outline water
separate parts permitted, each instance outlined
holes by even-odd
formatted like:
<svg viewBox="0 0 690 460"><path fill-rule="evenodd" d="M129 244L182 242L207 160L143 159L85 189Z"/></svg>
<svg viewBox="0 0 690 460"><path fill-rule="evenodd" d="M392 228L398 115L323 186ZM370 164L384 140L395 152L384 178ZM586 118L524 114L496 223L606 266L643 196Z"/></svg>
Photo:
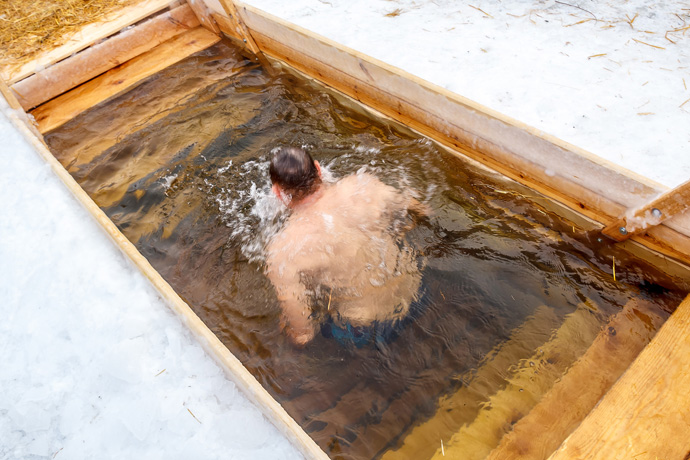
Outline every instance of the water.
<svg viewBox="0 0 690 460"><path fill-rule="evenodd" d="M222 341L333 458L370 459L402 446L412 428L436 417L438 407L464 391L462 411L456 407L451 423L444 420L434 441L419 446L412 457L399 454L397 458L429 458L461 425L470 423L497 390L506 386L509 379L565 327L582 346L559 365L562 372L579 356L609 318L634 296L655 301L659 316L666 317L685 293L671 280L643 262L635 260L592 233L553 214L533 192L462 161L406 129L349 107L316 85L284 72L272 77L242 57L229 45L222 43L161 72L127 94L91 110L45 137L54 153L90 195ZM289 213L271 193L267 162L272 150L280 146L305 146L320 161L329 182L363 170L427 203L434 211L407 234L406 241L422 259L422 286L407 318L383 341L357 344L337 340L324 329L304 350L293 347L279 328L280 310L273 287L265 274L265 246L282 227ZM495 368L493 385L476 384L490 361ZM498 369L495 356L508 349L515 351L505 369ZM617 281L611 276L614 255Z"/></svg>

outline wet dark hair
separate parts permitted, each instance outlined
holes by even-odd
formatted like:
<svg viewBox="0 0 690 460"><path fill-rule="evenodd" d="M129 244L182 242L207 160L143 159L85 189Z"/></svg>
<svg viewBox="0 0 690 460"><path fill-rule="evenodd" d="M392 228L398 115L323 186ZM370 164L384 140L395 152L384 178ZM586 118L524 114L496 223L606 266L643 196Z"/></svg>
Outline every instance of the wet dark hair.
<svg viewBox="0 0 690 460"><path fill-rule="evenodd" d="M274 154L270 162L269 172L272 183L278 185L285 191L290 194L293 200L300 200L312 193L314 189L321 181L318 171L310 154L301 148L291 147L280 147Z"/></svg>

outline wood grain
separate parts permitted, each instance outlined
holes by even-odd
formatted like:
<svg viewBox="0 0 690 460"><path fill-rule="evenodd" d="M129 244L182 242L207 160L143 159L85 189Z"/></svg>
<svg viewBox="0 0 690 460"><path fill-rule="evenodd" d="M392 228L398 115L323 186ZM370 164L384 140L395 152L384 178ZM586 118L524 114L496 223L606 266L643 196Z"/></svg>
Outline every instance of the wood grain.
<svg viewBox="0 0 690 460"><path fill-rule="evenodd" d="M465 376L468 382L453 393L441 399L434 415L410 430L399 447L386 452L381 456L382 460L430 458L439 446L441 439L447 444L453 434L464 424L471 422L471 418L479 412L481 402L477 397L477 392L489 394L499 391L506 382L505 377L510 374L511 366L530 357L540 345L546 342L554 329L558 327L559 318L550 307L541 306L536 309L534 314L512 333L509 339L491 351L480 365Z"/></svg>
<svg viewBox="0 0 690 460"><path fill-rule="evenodd" d="M577 429L550 458L554 460L577 459L607 460L626 459L686 459L690 450L690 378L690 297L687 297L624 374Z"/></svg>
<svg viewBox="0 0 690 460"><path fill-rule="evenodd" d="M203 0L187 0L187 3L191 8L198 19L201 25L212 32L216 34L220 34L221 33L220 29L217 24Z"/></svg>
<svg viewBox="0 0 690 460"><path fill-rule="evenodd" d="M199 22L189 6L185 5L160 15L135 27L59 62L17 83L12 86L23 108L29 110L91 79L148 51L166 41L189 30L199 26Z"/></svg>
<svg viewBox="0 0 690 460"><path fill-rule="evenodd" d="M82 112L95 105L105 101L134 87L146 78L196 52L200 51L218 42L221 38L202 27L198 27L165 42L155 48L100 76L50 101L31 112L35 118L42 133L48 132L60 126Z"/></svg>
<svg viewBox="0 0 690 460"><path fill-rule="evenodd" d="M567 372L526 416L517 422L510 433L503 437L500 444L488 455L487 460L544 460L556 450L567 436L576 428L633 361L651 338L667 317L656 313L657 309L651 303L637 299L631 299L609 322L601 331L586 352Z"/></svg>

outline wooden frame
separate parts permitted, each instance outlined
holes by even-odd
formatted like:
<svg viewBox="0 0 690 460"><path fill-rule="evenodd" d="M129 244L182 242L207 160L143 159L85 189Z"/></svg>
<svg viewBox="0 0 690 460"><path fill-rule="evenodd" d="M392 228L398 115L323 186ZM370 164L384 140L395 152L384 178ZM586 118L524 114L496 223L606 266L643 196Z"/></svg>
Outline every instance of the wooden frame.
<svg viewBox="0 0 690 460"><path fill-rule="evenodd" d="M644 211L658 208L667 220L652 228L641 228L632 240L681 261L690 263L690 217L684 214L688 183L669 195L662 186L598 158L582 150L381 62L241 3L228 0L188 0L196 18L191 18L189 7L184 6L185 27L201 24L210 31L220 30L259 54L274 58L452 149L536 190L588 218L615 229L632 208ZM614 387L555 454L556 459L594 453L603 458L628 458L643 451L665 456L687 454L670 441L690 427L690 400L684 396L684 388L689 382L686 370L690 354L690 297L686 299ZM144 273L236 383L308 458L328 458L210 331L57 162L21 110L13 93L0 83L0 90L14 110L10 119L127 256ZM147 0L104 26L85 28L79 39L5 75L16 93L29 84L32 71L55 63L131 24L171 6L170 0ZM595 365L606 366L605 334L598 347L589 352ZM135 42L112 38L87 52L98 56L112 40L122 40L121 49ZM577 375L562 379L561 387L575 391ZM658 413L671 417L668 426L659 430ZM588 407L600 397L595 388L584 407ZM56 108L65 103L68 93L53 100ZM66 70L77 60L69 60L62 65ZM59 64L44 71L59 73ZM611 417L625 430L611 426ZM546 406L541 417L552 417ZM24 107L43 102L25 101ZM573 368L579 373L588 363ZM139 52L140 61L146 62L146 55ZM137 36L149 26L137 28ZM57 110L46 107L36 112ZM635 446L625 441L634 438ZM156 24L165 23L161 16ZM680 196L682 203L673 200ZM130 57L126 65L133 65Z"/></svg>
<svg viewBox="0 0 690 460"><path fill-rule="evenodd" d="M643 204L663 192L666 188L560 140L543 134L537 130L384 63L240 2L234 3L258 47L266 54L412 128L436 141L540 192L602 224L613 222L628 209ZM671 257L690 263L690 216L678 215L632 239L637 242ZM222 31L232 37L239 39L237 31L228 26L228 19L216 10L214 16Z"/></svg>
<svg viewBox="0 0 690 460"><path fill-rule="evenodd" d="M14 84L12 88L23 108L27 110L46 102L91 79L150 50L164 42L200 25L190 6L184 5L162 14L129 30L117 35L102 43L93 46L75 55L46 68Z"/></svg>
<svg viewBox="0 0 690 460"><path fill-rule="evenodd" d="M177 0L145 0L140 3L126 8L101 22L90 24L86 26L66 43L50 51L39 56L31 62L25 64L17 68L13 66L6 66L0 69L0 76L5 83L10 86L34 74L37 68L46 68L94 44L103 39L112 35L133 24L173 5L177 6Z"/></svg>

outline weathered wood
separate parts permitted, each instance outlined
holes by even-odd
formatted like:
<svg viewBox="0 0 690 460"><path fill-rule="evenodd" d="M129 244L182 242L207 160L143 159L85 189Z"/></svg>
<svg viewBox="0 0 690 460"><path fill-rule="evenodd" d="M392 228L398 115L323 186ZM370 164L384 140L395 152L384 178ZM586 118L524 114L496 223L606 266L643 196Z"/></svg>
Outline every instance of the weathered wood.
<svg viewBox="0 0 690 460"><path fill-rule="evenodd" d="M244 46L243 37L240 33L236 28L234 23L226 16L216 13L212 13L212 16L218 25L222 33L223 33L230 38L240 46Z"/></svg>
<svg viewBox="0 0 690 460"><path fill-rule="evenodd" d="M23 122L27 129L31 131L32 135L43 143L44 141L42 135L39 131L33 120L29 118L16 97L14 93L0 77L0 95L2 96L0 99L4 99L7 103L10 109L14 110L14 116Z"/></svg>
<svg viewBox="0 0 690 460"><path fill-rule="evenodd" d="M624 374L583 422L552 456L552 460L580 458L610 460L621 459L686 459L690 453L690 447L687 441L690 437L690 347L690 296L681 304Z"/></svg>
<svg viewBox="0 0 690 460"><path fill-rule="evenodd" d="M625 215L603 229L602 233L618 241L622 241L645 231L651 227L659 225L666 220L684 212L690 207L690 180L674 188L667 191L651 201L634 209L628 210Z"/></svg>
<svg viewBox="0 0 690 460"><path fill-rule="evenodd" d="M217 24L203 0L187 0L188 5L189 5L198 19L201 25L211 31L217 34L221 33L220 29Z"/></svg>
<svg viewBox="0 0 690 460"><path fill-rule="evenodd" d="M250 31L246 26L244 17L238 10L233 0L219 0L227 15L227 21L224 21L224 25L228 26L234 32L229 34L234 37L239 37L249 51L254 54L261 65L266 71L271 72L272 67L270 63L266 58L261 48L256 44L255 40Z"/></svg>
<svg viewBox="0 0 690 460"><path fill-rule="evenodd" d="M6 113L10 120L87 211L122 252L152 284L171 309L191 331L206 351L215 359L226 374L250 400L254 402L266 417L282 434L286 436L307 459L328 460L327 456L289 415L279 403L275 401L256 379L201 320L185 302L150 264L147 260L85 192L68 172L62 167L39 137L33 134L24 122L14 113ZM1 97L0 108L7 102Z"/></svg>
<svg viewBox="0 0 690 460"><path fill-rule="evenodd" d="M54 49L19 67L9 64L3 67L0 71L2 78L10 85L26 78L34 73L38 69L45 68L82 50L105 38L118 32L124 28L158 12L166 8L171 4L171 0L146 0L141 3L124 8L100 22L87 25L68 40L65 44Z"/></svg>
<svg viewBox="0 0 690 460"><path fill-rule="evenodd" d="M244 4L234 2L258 47L267 54L384 114L403 123L459 153L474 159L538 191L599 222L610 222L630 207L640 205L666 189L662 186L564 142L377 60ZM690 262L690 218L685 215L671 219L643 235L635 236L634 240L685 262ZM662 229L670 229L682 235L674 244L665 244Z"/></svg>
<svg viewBox="0 0 690 460"><path fill-rule="evenodd" d="M233 36L241 37L247 48L253 53L258 55L262 53L261 49L256 44L252 35L246 26L244 20L241 16L232 0L220 0L220 2L228 16L229 23L234 31Z"/></svg>
<svg viewBox="0 0 690 460"><path fill-rule="evenodd" d="M48 132L60 126L80 113L97 104L105 101L134 87L146 78L194 53L213 45L221 38L202 27L198 27L165 42L155 48L100 76L50 101L31 112L35 118L42 133Z"/></svg>
<svg viewBox="0 0 690 460"><path fill-rule="evenodd" d="M651 303L637 299L631 299L607 324L584 354L525 417L520 420L513 426L513 430L504 437L498 447L491 452L486 460L544 460L556 450L563 441L580 423L634 360L666 318L659 315Z"/></svg>
<svg viewBox="0 0 690 460"><path fill-rule="evenodd" d="M133 28L116 35L102 43L93 46L69 58L63 60L19 82L12 86L23 108L29 110L121 64L148 51L166 41L191 29L199 26L199 22L189 6L185 5L160 15Z"/></svg>

